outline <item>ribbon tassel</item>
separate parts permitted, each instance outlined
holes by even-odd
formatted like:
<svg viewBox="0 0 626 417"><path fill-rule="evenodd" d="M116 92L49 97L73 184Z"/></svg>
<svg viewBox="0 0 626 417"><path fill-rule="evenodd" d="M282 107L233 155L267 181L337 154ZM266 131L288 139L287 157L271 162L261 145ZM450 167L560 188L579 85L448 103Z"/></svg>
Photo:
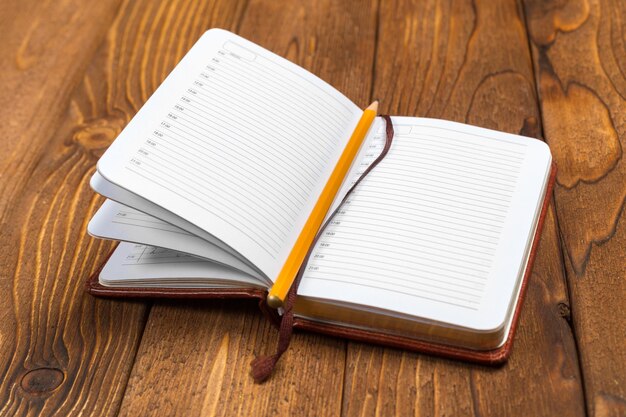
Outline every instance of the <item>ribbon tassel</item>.
<svg viewBox="0 0 626 417"><path fill-rule="evenodd" d="M270 377L279 359L288 348L293 332L293 325L294 319L293 310L297 294L297 290L303 275L305 267L313 250L319 238L327 226L333 218L341 206L341 203L337 209L329 217L326 222L322 225L308 251L295 280L289 291L284 307L284 312L281 319L279 334L278 345L275 353L271 355L257 356L251 363L251 375L256 383L262 383ZM343 203L361 181L387 154L393 140L394 132L393 126L389 115L381 115L386 124L386 140L385 145L381 153L364 172L350 189L342 201Z"/></svg>

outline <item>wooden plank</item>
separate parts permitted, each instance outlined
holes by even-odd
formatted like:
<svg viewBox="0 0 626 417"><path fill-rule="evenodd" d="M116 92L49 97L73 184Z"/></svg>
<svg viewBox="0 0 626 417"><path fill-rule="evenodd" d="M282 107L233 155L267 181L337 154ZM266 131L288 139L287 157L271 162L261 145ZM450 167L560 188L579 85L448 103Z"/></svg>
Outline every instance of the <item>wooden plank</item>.
<svg viewBox="0 0 626 417"><path fill-rule="evenodd" d="M86 184L95 159L90 153L98 142L97 137L68 124L76 114L68 113L72 92L81 81L88 63L102 41L119 5L117 1L101 1L87 6L79 1L53 2L4 2L0 14L2 30L0 81L3 93L0 98L5 114L0 136L0 254L0 283L3 295L0 312L0 415L104 415L116 413L143 327L145 307L131 303L110 303L97 301L83 294L83 280L94 268L94 254L108 249L111 245L93 242L85 233L86 221L97 202Z"/></svg>
<svg viewBox="0 0 626 417"><path fill-rule="evenodd" d="M607 0L561 2L560 1L524 1L533 54L546 140L550 145L559 167L555 197L572 307L572 320L580 354L589 414L597 416L626 415L626 318L623 313L626 308L626 229L624 214L626 195L626 162L623 156L626 143L626 41L623 34L626 30L626 5L623 1Z"/></svg>
<svg viewBox="0 0 626 417"><path fill-rule="evenodd" d="M505 366L495 369L444 360L411 353L353 343L349 344L343 410L345 415L547 415L584 415L584 404L575 343L567 321L568 299L559 252L559 241L553 212L549 212L511 358ZM453 120L505 131L535 136L540 134L539 118L531 62L523 20L515 0L469 2L428 1L424 2L393 1L382 3L373 95L382 98L382 109L392 114L415 115Z"/></svg>
<svg viewBox="0 0 626 417"><path fill-rule="evenodd" d="M158 303L152 309L121 409L120 415L334 415L340 413L346 342L309 334L296 334L289 350L281 361L272 379L261 385L255 385L249 374L249 363L257 353L271 353L275 347L278 334L260 314L256 306L243 302L230 301L194 303ZM345 92L361 106L368 105L375 36L376 2L311 1L286 2L254 1L250 3L237 32L246 37L305 67ZM188 39L196 39L204 28L187 33Z"/></svg>
<svg viewBox="0 0 626 417"><path fill-rule="evenodd" d="M12 173L12 181L7 181L5 176L0 179L0 219L6 218L8 205L24 187L27 178L37 160L48 145L47 141L58 125L66 108L71 91L79 82L91 57L106 33L106 27L113 19L119 0L102 1L90 9L75 1L43 3L36 1L11 0L3 2L0 11L0 26L2 30L2 42L0 46L0 84L3 90L0 96L0 106L11 114L1 125L0 152L0 173Z"/></svg>
<svg viewBox="0 0 626 417"><path fill-rule="evenodd" d="M260 313L255 303L228 300L205 302L162 302L153 307L119 415L251 415L298 415L337 414L340 407L345 348L342 342L312 335L296 336L289 352L276 370L276 376L263 385L255 385L249 373L249 364L256 353L274 349L276 331Z"/></svg>

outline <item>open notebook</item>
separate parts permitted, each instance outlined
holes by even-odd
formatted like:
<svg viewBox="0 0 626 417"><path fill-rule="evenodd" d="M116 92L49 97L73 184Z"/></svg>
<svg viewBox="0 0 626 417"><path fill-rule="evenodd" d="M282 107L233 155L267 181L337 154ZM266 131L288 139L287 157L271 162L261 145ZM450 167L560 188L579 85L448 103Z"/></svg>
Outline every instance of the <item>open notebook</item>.
<svg viewBox="0 0 626 417"><path fill-rule="evenodd" d="M97 237L122 241L87 287L92 294L114 296L264 297L279 274L364 111L326 83L300 67L230 32L214 29L203 35L103 155L90 182L95 191L108 198L89 224L89 233ZM378 117L371 126L328 212L337 212L324 229L306 264L295 307L296 327L484 362L498 362L506 357L524 285L553 176L550 151L542 141L447 121L412 117L392 117L395 136L388 153L339 206L346 193L383 149L385 142L385 122Z"/></svg>

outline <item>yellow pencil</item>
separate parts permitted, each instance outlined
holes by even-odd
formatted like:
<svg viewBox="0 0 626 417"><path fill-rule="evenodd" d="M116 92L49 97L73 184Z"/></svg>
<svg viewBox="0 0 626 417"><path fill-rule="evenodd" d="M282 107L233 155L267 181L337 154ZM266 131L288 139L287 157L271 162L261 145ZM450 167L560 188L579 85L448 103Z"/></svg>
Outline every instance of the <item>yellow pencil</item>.
<svg viewBox="0 0 626 417"><path fill-rule="evenodd" d="M267 304L275 309L281 307L293 282L310 246L326 215L370 127L377 114L378 102L376 101L365 109L341 156L303 228L268 295Z"/></svg>

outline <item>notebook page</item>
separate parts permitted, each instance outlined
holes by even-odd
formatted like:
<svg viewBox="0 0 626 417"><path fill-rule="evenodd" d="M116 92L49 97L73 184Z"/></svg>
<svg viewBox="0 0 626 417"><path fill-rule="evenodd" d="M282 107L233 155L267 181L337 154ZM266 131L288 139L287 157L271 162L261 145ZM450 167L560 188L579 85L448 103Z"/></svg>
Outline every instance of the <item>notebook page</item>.
<svg viewBox="0 0 626 417"><path fill-rule="evenodd" d="M98 172L109 181L148 199L205 230L239 252L271 278L275 277L283 264L362 113L353 103L331 87L303 69L238 36L222 30L210 30L200 39L108 150L98 164Z"/></svg>
<svg viewBox="0 0 626 417"><path fill-rule="evenodd" d="M124 202L125 206L134 208L144 213L148 213L152 216L172 225L176 226L212 244L228 254L233 255L253 268L254 266L239 254L209 233L179 216L163 208L144 198L108 181L96 170L90 180L90 185L93 190L110 200L117 202Z"/></svg>
<svg viewBox="0 0 626 417"><path fill-rule="evenodd" d="M88 231L93 237L137 243L167 249L208 259L217 263L229 266L258 279L261 283L267 281L256 271L237 258L212 244L180 228L134 209L107 199L90 221L88 225Z"/></svg>
<svg viewBox="0 0 626 417"><path fill-rule="evenodd" d="M413 118L394 118L395 138L388 155L361 183L342 207L316 246L299 289L299 295L385 310L396 315L415 316L452 325L487 331L505 325L511 299L525 264L527 250L543 195L551 160L547 146L540 141L450 122ZM383 149L384 133L381 125L370 140L371 149ZM370 160L376 157L377 152L370 152Z"/></svg>
<svg viewBox="0 0 626 417"><path fill-rule="evenodd" d="M261 286L258 281L247 275L230 268L199 258L167 249L122 242L118 246L101 271L99 278L101 284L114 287L127 287L131 286L163 288L217 288L249 286Z"/></svg>
<svg viewBox="0 0 626 417"><path fill-rule="evenodd" d="M351 166L325 218L325 222L330 216L339 206L352 186L356 183L366 170L381 153L385 144L385 122L383 118L379 116L374 121L371 128ZM395 126L395 131L394 135L402 135L410 132L410 126Z"/></svg>

